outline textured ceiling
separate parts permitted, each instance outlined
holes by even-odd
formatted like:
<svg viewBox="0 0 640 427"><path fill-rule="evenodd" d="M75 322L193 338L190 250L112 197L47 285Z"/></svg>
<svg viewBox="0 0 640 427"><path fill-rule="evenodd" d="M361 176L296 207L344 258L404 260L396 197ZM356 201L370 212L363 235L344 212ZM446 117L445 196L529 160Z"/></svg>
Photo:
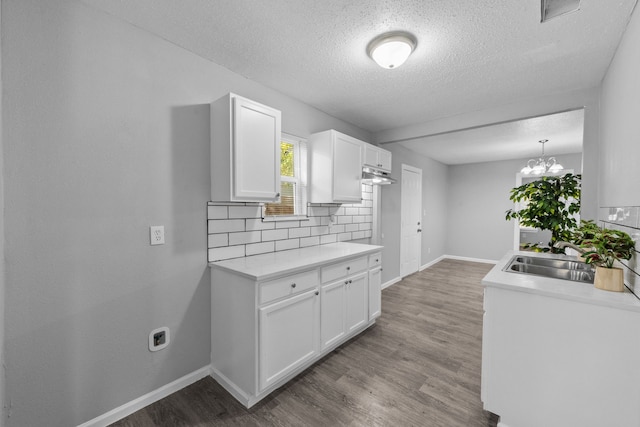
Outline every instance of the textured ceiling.
<svg viewBox="0 0 640 427"><path fill-rule="evenodd" d="M540 24L540 0L357 0L268 0L82 0L87 3L159 36L246 77L261 83L371 132L425 122L435 119L507 104L519 99L596 86L603 77L637 0L582 0L580 10ZM366 46L376 35L393 30L406 30L418 38L417 49L402 67L392 70L381 69L365 54Z"/></svg>
<svg viewBox="0 0 640 427"><path fill-rule="evenodd" d="M572 111L481 127L439 135L413 139L409 141L399 142L399 144L411 150L449 165L533 157L538 157L543 149L538 141L542 139L549 139L545 146L545 155L553 155L577 153L582 153L584 109Z"/></svg>

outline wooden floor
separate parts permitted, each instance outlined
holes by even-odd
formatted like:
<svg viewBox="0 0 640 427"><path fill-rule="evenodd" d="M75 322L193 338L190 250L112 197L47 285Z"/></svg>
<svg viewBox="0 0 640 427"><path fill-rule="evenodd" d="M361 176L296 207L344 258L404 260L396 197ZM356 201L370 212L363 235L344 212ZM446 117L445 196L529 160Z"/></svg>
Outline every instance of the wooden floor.
<svg viewBox="0 0 640 427"><path fill-rule="evenodd" d="M208 377L153 404L114 424L119 427L160 426L457 426L496 426L497 416L483 411L480 399L482 315L482 294L481 279L490 269L492 265L447 259L384 290L382 294L383 313L377 324L339 348L249 410L245 409L212 379Z"/></svg>

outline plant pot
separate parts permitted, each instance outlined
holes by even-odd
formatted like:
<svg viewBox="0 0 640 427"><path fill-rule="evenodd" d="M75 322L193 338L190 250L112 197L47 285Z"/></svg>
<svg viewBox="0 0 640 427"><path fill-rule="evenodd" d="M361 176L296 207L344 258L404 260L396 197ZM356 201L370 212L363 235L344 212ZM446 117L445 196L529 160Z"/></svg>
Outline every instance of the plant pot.
<svg viewBox="0 0 640 427"><path fill-rule="evenodd" d="M594 285L596 288L608 291L623 292L625 287L624 284L624 274L622 269L617 267L609 268L598 266L596 268Z"/></svg>

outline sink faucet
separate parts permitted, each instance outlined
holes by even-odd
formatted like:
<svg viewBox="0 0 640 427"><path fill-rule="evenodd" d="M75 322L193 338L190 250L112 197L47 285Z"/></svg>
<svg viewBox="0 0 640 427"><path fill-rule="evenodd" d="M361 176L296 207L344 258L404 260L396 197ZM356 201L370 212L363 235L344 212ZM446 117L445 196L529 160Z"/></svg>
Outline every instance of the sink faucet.
<svg viewBox="0 0 640 427"><path fill-rule="evenodd" d="M586 253L588 251L587 250L576 245L570 242L563 241L559 241L554 244L554 247L559 249L569 247L575 250L581 254L581 255Z"/></svg>

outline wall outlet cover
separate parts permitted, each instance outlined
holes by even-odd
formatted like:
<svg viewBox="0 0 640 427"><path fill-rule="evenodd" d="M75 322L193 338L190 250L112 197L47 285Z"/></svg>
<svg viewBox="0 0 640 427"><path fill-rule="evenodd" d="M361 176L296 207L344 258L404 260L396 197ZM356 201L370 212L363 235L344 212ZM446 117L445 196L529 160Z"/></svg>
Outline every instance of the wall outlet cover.
<svg viewBox="0 0 640 427"><path fill-rule="evenodd" d="M154 352L165 348L169 345L170 341L170 331L168 327L160 327L162 328L155 329L149 334L149 338L148 342L150 351Z"/></svg>
<svg viewBox="0 0 640 427"><path fill-rule="evenodd" d="M153 245L161 245L165 244L165 239L164 226L150 226L150 244Z"/></svg>

